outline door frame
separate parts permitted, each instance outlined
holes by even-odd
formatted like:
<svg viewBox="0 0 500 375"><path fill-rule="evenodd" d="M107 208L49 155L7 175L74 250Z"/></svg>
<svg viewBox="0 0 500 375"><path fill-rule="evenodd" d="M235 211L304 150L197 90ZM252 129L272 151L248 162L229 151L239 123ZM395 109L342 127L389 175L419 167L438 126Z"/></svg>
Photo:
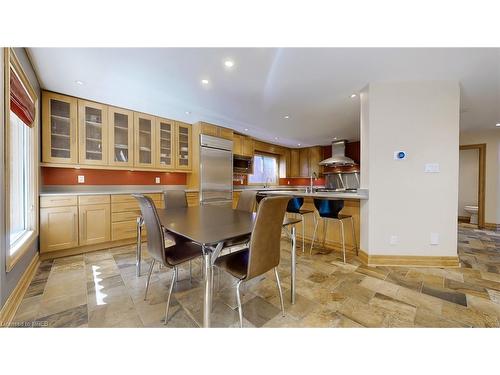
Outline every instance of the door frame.
<svg viewBox="0 0 500 375"><path fill-rule="evenodd" d="M460 145L459 149L464 150L477 149L479 152L479 167L478 190L478 228L484 228L485 220L485 191L486 155L486 143L479 144Z"/></svg>

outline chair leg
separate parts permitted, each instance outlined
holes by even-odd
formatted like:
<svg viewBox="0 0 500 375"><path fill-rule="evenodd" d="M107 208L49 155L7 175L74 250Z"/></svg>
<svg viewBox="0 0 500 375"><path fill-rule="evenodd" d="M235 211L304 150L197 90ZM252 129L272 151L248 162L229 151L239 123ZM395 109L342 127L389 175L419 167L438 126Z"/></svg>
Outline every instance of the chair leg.
<svg viewBox="0 0 500 375"><path fill-rule="evenodd" d="M358 255L358 248L356 236L355 232L354 221L352 216L350 217L352 229L352 234L353 242L355 247L356 255Z"/></svg>
<svg viewBox="0 0 500 375"><path fill-rule="evenodd" d="M343 257L344 265L346 262L346 257L345 246L344 229L344 225L342 220L339 220L341 231L342 246L343 252Z"/></svg>
<svg viewBox="0 0 500 375"><path fill-rule="evenodd" d="M316 234L317 230L317 227L319 223L319 219L314 216L315 220L315 224L313 233L311 245L310 250L310 256L312 253L312 251Z"/></svg>
<svg viewBox="0 0 500 375"><path fill-rule="evenodd" d="M281 285L278 273L277 267L274 268L274 269L277 285L279 292L281 308L282 312L282 315L284 318L285 314L284 303L282 291Z"/></svg>
<svg viewBox="0 0 500 375"><path fill-rule="evenodd" d="M144 299L145 300L147 299L147 295L149 287L151 275L154 267L155 261L155 259L152 259L151 264L149 270L147 279L145 292Z"/></svg>
<svg viewBox="0 0 500 375"><path fill-rule="evenodd" d="M322 248L325 249L326 241L327 222L327 219L323 218L323 239Z"/></svg>
<svg viewBox="0 0 500 375"><path fill-rule="evenodd" d="M236 293L238 308L239 318L240 324L240 328L243 328L243 320L242 309L240 293L240 285L242 284L243 280L239 280L236 287Z"/></svg>
<svg viewBox="0 0 500 375"><path fill-rule="evenodd" d="M305 219L304 215L301 215L299 214L301 218L302 226L302 251L304 254L305 250Z"/></svg>
<svg viewBox="0 0 500 375"><path fill-rule="evenodd" d="M192 284L192 262L190 259L189 264L189 276L190 284Z"/></svg>
<svg viewBox="0 0 500 375"><path fill-rule="evenodd" d="M177 278L177 274L178 272L177 267L174 267L172 280L171 283L167 299L166 305L165 318L164 325L167 325L168 321L168 315L170 302L171 296L175 282Z"/></svg>

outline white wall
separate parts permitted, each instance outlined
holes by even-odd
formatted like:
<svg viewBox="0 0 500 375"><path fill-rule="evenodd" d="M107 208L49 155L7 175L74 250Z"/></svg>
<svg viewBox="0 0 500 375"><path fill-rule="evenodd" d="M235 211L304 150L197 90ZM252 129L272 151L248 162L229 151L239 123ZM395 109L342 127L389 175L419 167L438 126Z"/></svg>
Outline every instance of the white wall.
<svg viewBox="0 0 500 375"><path fill-rule="evenodd" d="M363 187L369 189L369 200L361 205L361 245L363 250L371 255L457 256L457 222L459 139L459 112L460 90L457 82L441 81L416 81L412 82L390 82L372 83L362 92L361 106L361 148L362 167L361 176L366 175L364 161L369 160L369 180L363 182ZM440 173L424 173L425 163L440 163ZM403 161L393 160L393 152L405 150L409 156ZM431 232L439 234L439 245L430 245ZM397 244L390 244L391 235L398 236Z"/></svg>
<svg viewBox="0 0 500 375"><path fill-rule="evenodd" d="M459 188L458 211L458 216L470 216L470 214L463 210L465 205L470 205L478 206L478 192L479 170L479 149L467 149L459 151Z"/></svg>
<svg viewBox="0 0 500 375"><path fill-rule="evenodd" d="M472 132L466 132L460 133L460 145L480 144L485 143L486 147L485 198L485 223L500 224L500 128L494 128L494 124L492 124L492 129Z"/></svg>

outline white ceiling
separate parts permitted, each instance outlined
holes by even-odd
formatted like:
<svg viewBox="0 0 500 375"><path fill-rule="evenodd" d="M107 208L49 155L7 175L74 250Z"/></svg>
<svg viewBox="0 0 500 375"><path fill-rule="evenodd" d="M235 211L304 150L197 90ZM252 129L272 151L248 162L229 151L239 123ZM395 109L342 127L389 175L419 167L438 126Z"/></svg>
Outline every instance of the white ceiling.
<svg viewBox="0 0 500 375"><path fill-rule="evenodd" d="M334 136L354 141L359 138L359 101L349 96L371 82L386 80L458 80L461 86L461 130L492 128L500 121L500 49L470 48L457 49L445 48L424 49L406 48L235 48L161 48L153 49L131 48L29 48L29 52L43 88L50 90L192 123L201 120L232 128L241 132L248 128L248 134L266 140L290 146L303 145L329 144ZM227 58L234 60L235 66L229 71L222 62ZM205 78L210 80L209 87L202 87L200 81ZM83 85L75 84L76 80L84 81Z"/></svg>

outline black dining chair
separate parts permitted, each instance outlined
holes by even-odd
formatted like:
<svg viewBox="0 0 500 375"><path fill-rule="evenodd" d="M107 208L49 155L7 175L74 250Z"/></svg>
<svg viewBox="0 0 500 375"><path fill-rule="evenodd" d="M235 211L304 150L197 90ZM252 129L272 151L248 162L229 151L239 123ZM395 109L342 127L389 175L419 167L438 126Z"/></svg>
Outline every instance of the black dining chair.
<svg viewBox="0 0 500 375"><path fill-rule="evenodd" d="M277 269L280 262L280 253L281 231L284 219L286 208L290 197L269 197L262 200L259 205L257 212L254 227L250 239L248 248L218 257L215 262L215 266L227 272L238 280L236 290L240 327L243 327L243 317L240 293L240 287L243 282L250 280L271 270L274 270L275 275L280 298L282 315L285 316L284 304L281 286Z"/></svg>
<svg viewBox="0 0 500 375"><path fill-rule="evenodd" d="M168 321L168 314L171 296L175 282L178 275L178 266L194 259L202 256L202 247L188 240L180 241L178 236L170 238L175 244L169 247L165 247L165 236L171 236L170 232L165 232L160 222L156 208L152 199L146 196L139 194L132 194L132 196L138 200L140 206L141 212L147 231L147 244L148 252L152 259L146 284L145 299L146 300L150 282L151 275L156 262L168 268L173 268L173 275L167 299L164 324L166 325Z"/></svg>
<svg viewBox="0 0 500 375"><path fill-rule="evenodd" d="M166 209L177 208L181 208L188 207L186 194L185 191L181 190L167 190L163 192L164 198L164 206Z"/></svg>

